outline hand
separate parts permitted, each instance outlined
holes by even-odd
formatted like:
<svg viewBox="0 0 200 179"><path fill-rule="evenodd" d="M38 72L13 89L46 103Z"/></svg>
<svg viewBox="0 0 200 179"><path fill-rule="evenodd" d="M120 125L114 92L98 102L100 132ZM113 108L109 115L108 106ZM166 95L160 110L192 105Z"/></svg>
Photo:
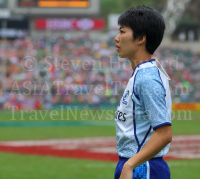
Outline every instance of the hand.
<svg viewBox="0 0 200 179"><path fill-rule="evenodd" d="M121 175L120 174L120 179L132 179L133 173L133 169L129 166L127 162L123 165L125 166L123 167Z"/></svg>

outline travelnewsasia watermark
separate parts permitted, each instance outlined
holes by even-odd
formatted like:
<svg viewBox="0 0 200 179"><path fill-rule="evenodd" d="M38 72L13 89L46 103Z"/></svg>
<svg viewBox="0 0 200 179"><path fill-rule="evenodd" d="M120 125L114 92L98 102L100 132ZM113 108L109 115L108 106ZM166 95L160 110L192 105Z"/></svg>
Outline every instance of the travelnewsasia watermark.
<svg viewBox="0 0 200 179"><path fill-rule="evenodd" d="M18 110L18 106L10 106L10 112L11 110L10 119L12 121L97 121L108 121L121 120L125 122L126 120L126 114L120 114L120 111L118 111L110 109L101 109L97 110L93 109L82 109L78 106L74 106L60 105L61 106L57 109L47 110ZM187 110L167 111L167 114L164 110L159 112L156 116L161 117L161 119L163 119L167 117L171 120L195 120L192 115L192 111L191 110ZM156 115L154 114L150 111L145 110L145 115L137 115L137 118L133 120L150 120L150 122L155 119L153 117ZM164 117L161 115L165 115Z"/></svg>

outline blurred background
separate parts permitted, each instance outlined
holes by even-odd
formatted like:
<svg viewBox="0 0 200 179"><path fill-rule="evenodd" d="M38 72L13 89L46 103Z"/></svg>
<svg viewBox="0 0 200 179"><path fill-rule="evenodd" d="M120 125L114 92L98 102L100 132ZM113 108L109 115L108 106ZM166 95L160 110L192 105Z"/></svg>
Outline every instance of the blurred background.
<svg viewBox="0 0 200 179"><path fill-rule="evenodd" d="M200 77L200 48L199 44L200 40L199 13L200 2L197 0L186 0L182 1L168 0L159 0L142 1L138 2L129 0L122 1L106 0L58 1L36 0L9 1L1 0L0 5L1 9L0 14L0 30L1 46L0 61L1 65L0 86L2 96L0 101L4 102L3 107L7 109L12 105L18 106L18 109L27 109L56 107L59 104L92 104L96 103L117 105L132 71L132 68L123 68L124 61L118 58L115 48L114 38L118 32L117 18L123 11L129 7L143 4L152 6L163 14L167 27L164 39L160 47L154 55L161 61L162 65L167 71L172 80L170 81L173 103L192 103L200 101L200 85L199 81ZM77 90L82 94L87 93L89 85L97 86L99 83L104 89L104 95L98 95L94 93L95 88L91 88L90 95L76 95ZM37 63L36 68L32 69L24 69L23 66L31 67L31 61L28 57L35 59ZM87 70L82 68L84 61L89 62ZM124 85L116 85L113 81L121 81ZM27 81L37 81L37 83L26 84ZM48 89L43 89L44 85L48 83ZM70 65L63 67L63 62ZM60 84L54 83L58 79ZM26 59L30 64L25 63ZM74 87L70 89L70 85Z"/></svg>
<svg viewBox="0 0 200 179"><path fill-rule="evenodd" d="M154 7L163 15L166 25L166 31L162 43L153 55L158 58L170 77L170 85L173 104L173 133L176 138L174 143L179 145L172 145L170 159L191 159L182 161L172 160L168 162L172 170L172 178L190 178L194 179L199 177L200 139L199 121L200 113L200 0L194 0L100 0L0 0L0 117L0 125L1 137L0 148L3 167L0 170L0 178L6 179L23 178L98 178L112 178L115 166L116 156L114 156L115 150L115 132L113 116L132 72L130 65L126 59L120 59L117 55L114 39L118 32L117 20L120 14L128 8L140 5L148 5ZM88 137L111 137L105 145L110 146L105 157L110 163L95 161L91 154L88 158L94 161L73 159L63 160L49 157L43 158L22 155L26 154L66 156L72 158L84 158L80 153L91 147L91 144L80 150L78 157L68 147L72 141L64 142L58 150L65 150L57 153L51 154L43 148L30 149L31 144L35 147L35 143L19 143L8 143L4 141L59 139L84 138ZM105 147L100 151L92 153L97 156L97 160L101 160L101 152L105 151ZM58 115L55 121L48 111L53 111ZM87 110L86 118L81 117L82 110ZM36 144L38 147L44 145L44 141ZM21 153L21 155L7 154L8 153ZM97 146L103 145L101 139ZM77 174L76 165L80 170ZM58 144L51 141L50 144ZM37 177L37 173L42 174Z"/></svg>

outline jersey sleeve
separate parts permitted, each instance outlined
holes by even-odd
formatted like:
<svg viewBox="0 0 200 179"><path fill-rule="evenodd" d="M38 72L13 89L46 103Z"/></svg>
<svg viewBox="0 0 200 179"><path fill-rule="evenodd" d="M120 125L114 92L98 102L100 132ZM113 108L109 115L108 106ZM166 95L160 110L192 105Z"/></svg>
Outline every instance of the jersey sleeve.
<svg viewBox="0 0 200 179"><path fill-rule="evenodd" d="M169 114L167 109L165 97L166 95L165 89L163 85L161 80L158 78L145 77L141 79L137 85L137 87L136 92L140 101L142 106L143 106L145 114L150 122L151 125L154 130L159 127L165 125L171 125L170 114Z"/></svg>

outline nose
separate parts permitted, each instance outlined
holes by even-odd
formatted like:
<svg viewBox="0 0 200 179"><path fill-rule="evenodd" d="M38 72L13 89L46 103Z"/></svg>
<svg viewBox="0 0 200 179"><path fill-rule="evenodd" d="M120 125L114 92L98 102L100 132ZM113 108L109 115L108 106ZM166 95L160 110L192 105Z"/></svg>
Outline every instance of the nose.
<svg viewBox="0 0 200 179"><path fill-rule="evenodd" d="M119 33L114 39L117 44L119 41Z"/></svg>

